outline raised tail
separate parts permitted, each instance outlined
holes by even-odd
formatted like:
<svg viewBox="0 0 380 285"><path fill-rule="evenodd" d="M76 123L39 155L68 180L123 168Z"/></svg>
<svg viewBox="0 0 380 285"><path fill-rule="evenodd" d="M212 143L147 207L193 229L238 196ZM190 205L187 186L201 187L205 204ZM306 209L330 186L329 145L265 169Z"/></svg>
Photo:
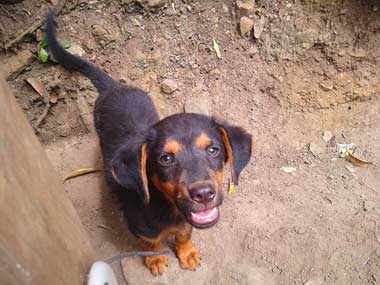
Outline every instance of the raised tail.
<svg viewBox="0 0 380 285"><path fill-rule="evenodd" d="M106 90L112 88L116 82L106 73L91 63L77 56L73 55L68 52L63 48L61 46L57 40L56 35L55 10L49 11L49 13L46 25L45 32L47 39L48 45L51 52L55 59L66 69L72 71L76 71L80 72L90 79L92 83L97 89L99 93L101 93Z"/></svg>

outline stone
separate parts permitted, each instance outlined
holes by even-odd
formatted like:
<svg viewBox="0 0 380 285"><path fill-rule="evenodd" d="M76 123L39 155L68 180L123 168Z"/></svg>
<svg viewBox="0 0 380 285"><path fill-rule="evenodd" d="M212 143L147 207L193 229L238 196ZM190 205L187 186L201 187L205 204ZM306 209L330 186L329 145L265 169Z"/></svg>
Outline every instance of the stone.
<svg viewBox="0 0 380 285"><path fill-rule="evenodd" d="M204 96L200 97L191 97L187 99L184 108L186 113L195 113L207 115L210 115L209 108L210 108L210 104L207 96Z"/></svg>
<svg viewBox="0 0 380 285"><path fill-rule="evenodd" d="M136 0L143 8L148 9L156 9L165 6L165 5L167 2L167 0Z"/></svg>
<svg viewBox="0 0 380 285"><path fill-rule="evenodd" d="M333 135L331 131L324 131L322 137L326 144L327 143L333 138Z"/></svg>
<svg viewBox="0 0 380 285"><path fill-rule="evenodd" d="M166 79L162 81L161 86L161 91L166 94L171 94L178 89L178 85L177 82L171 79Z"/></svg>
<svg viewBox="0 0 380 285"><path fill-rule="evenodd" d="M93 30L92 32L93 36L97 37L100 41L100 43L101 45L103 40L105 43L110 42L112 42L120 39L120 34L117 32L110 33L102 26L98 24L95 24L91 26ZM104 43L103 44L104 46Z"/></svg>
<svg viewBox="0 0 380 285"><path fill-rule="evenodd" d="M72 45L67 49L66 50L70 53L77 56L82 57L83 57L86 53L83 48L78 45L74 44L70 44Z"/></svg>
<svg viewBox="0 0 380 285"><path fill-rule="evenodd" d="M254 25L254 24L253 20L247 17L243 16L240 20L240 32L241 36L245 36L250 34L252 29Z"/></svg>
<svg viewBox="0 0 380 285"><path fill-rule="evenodd" d="M228 14L229 12L229 7L224 3L222 3L222 7L223 13Z"/></svg>
<svg viewBox="0 0 380 285"><path fill-rule="evenodd" d="M16 76L35 60L35 56L34 55L31 51L27 50L23 50L15 55L5 59L2 64L1 62L0 65L0 71L4 76L6 80L10 79Z"/></svg>
<svg viewBox="0 0 380 285"><path fill-rule="evenodd" d="M93 26L92 24L92 30L93 28L92 34L97 37L101 37L107 34L108 34L108 32L105 28L98 24L94 24Z"/></svg>
<svg viewBox="0 0 380 285"><path fill-rule="evenodd" d="M255 21L254 26L254 36L257 40L258 39L260 38L262 33L264 29L265 23L266 21L264 16L260 16L262 17L257 21Z"/></svg>
<svg viewBox="0 0 380 285"><path fill-rule="evenodd" d="M247 16L253 15L252 14L254 10L254 0L237 0L236 3L236 10L238 17Z"/></svg>
<svg viewBox="0 0 380 285"><path fill-rule="evenodd" d="M319 84L322 90L327 92L332 90L334 87L334 85L330 82L325 82L327 81L323 82L322 82Z"/></svg>

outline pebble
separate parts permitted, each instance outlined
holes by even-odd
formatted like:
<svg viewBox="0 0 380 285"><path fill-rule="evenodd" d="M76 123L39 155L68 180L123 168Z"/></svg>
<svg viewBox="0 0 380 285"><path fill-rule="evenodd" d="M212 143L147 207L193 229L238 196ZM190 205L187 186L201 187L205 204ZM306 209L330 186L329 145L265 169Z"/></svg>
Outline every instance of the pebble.
<svg viewBox="0 0 380 285"><path fill-rule="evenodd" d="M78 45L74 44L70 44L72 45L66 50L70 53L77 56L82 57L83 57L86 53L83 48Z"/></svg>
<svg viewBox="0 0 380 285"><path fill-rule="evenodd" d="M227 14L228 12L229 14L229 7L224 3L222 3L222 8L223 12Z"/></svg>
<svg viewBox="0 0 380 285"><path fill-rule="evenodd" d="M262 17L257 21L255 21L254 26L254 36L257 40L258 39L260 38L262 33L264 29L265 23L266 21L264 16L260 16Z"/></svg>
<svg viewBox="0 0 380 285"><path fill-rule="evenodd" d="M140 5L146 9L148 9L153 8L153 9L162 7L166 4L167 0L136 0Z"/></svg>
<svg viewBox="0 0 380 285"><path fill-rule="evenodd" d="M164 79L161 84L161 91L166 94L171 94L178 89L178 85L177 82L171 79Z"/></svg>
<svg viewBox="0 0 380 285"><path fill-rule="evenodd" d="M322 90L327 92L332 90L334 87L334 85L330 82L322 82L319 84Z"/></svg>
<svg viewBox="0 0 380 285"><path fill-rule="evenodd" d="M240 17L244 16L248 16L252 14L254 10L254 0L237 0L236 3L236 11L238 16Z"/></svg>
<svg viewBox="0 0 380 285"><path fill-rule="evenodd" d="M92 29L93 29L92 33L94 36L101 37L107 34L108 34L108 32L105 28L98 24L94 24L93 26L92 24Z"/></svg>
<svg viewBox="0 0 380 285"><path fill-rule="evenodd" d="M245 36L250 34L252 29L254 25L254 24L253 20L247 17L243 16L240 20L240 32L241 36Z"/></svg>
<svg viewBox="0 0 380 285"><path fill-rule="evenodd" d="M332 132L327 130L328 131L324 131L322 137L326 144L327 143L333 138L333 136Z"/></svg>

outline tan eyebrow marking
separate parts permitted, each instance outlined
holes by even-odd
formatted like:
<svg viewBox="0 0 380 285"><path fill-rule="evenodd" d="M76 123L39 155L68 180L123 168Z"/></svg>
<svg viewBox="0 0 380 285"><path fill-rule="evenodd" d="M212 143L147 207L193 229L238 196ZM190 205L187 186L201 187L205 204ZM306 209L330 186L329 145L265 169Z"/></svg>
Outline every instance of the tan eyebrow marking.
<svg viewBox="0 0 380 285"><path fill-rule="evenodd" d="M174 154L179 152L182 147L182 145L177 141L173 139L169 139L165 144L164 147L164 151L168 153L172 153Z"/></svg>
<svg viewBox="0 0 380 285"><path fill-rule="evenodd" d="M195 143L198 148L204 149L211 145L211 140L208 135L202 132L197 138L196 137Z"/></svg>

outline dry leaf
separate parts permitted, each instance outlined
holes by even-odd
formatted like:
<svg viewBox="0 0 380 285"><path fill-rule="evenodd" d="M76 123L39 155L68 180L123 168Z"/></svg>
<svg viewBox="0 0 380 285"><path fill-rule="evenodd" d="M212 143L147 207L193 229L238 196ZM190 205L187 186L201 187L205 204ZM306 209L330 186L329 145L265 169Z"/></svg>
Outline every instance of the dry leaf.
<svg viewBox="0 0 380 285"><path fill-rule="evenodd" d="M96 172L103 171L100 169L98 169L91 167L87 168L84 168L76 170L72 172L68 175L65 177L64 182L70 179L80 176Z"/></svg>
<svg viewBox="0 0 380 285"><path fill-rule="evenodd" d="M372 164L372 162L366 161L365 161L354 156L353 154L349 153L347 157L347 161L348 160L355 165L361 167L367 167Z"/></svg>
<svg viewBox="0 0 380 285"><path fill-rule="evenodd" d="M39 80L35 78L27 78L26 80L33 88L42 98L47 98L48 96L47 92L42 82Z"/></svg>
<svg viewBox="0 0 380 285"><path fill-rule="evenodd" d="M220 48L216 41L213 39L213 48L215 52L218 59L219 59L223 58L221 57L221 53Z"/></svg>

